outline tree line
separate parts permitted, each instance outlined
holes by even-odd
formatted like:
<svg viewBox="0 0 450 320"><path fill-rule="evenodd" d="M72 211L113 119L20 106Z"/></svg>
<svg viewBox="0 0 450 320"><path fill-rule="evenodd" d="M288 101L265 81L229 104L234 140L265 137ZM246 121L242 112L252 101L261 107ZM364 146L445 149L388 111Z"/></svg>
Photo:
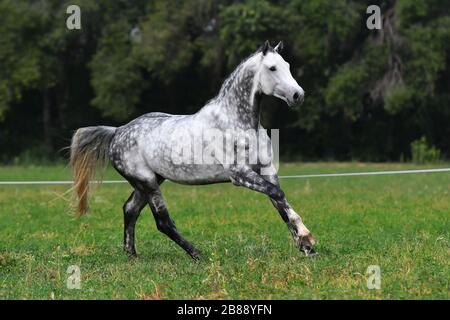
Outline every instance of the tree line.
<svg viewBox="0 0 450 320"><path fill-rule="evenodd" d="M253 52L268 38L274 44L282 39L286 45L283 55L291 65L291 72L306 92L306 101L299 109L290 109L275 98L263 98L263 125L269 128L280 128L280 151L283 159L329 160L395 161L411 159L411 144L415 141L425 141L436 148L442 157L450 158L450 8L448 0L353 1L345 0L255 0L242 1L222 0L128 1L106 0L90 1L30 0L26 1L0 0L0 161L7 163L15 161L45 161L61 159L67 156L63 148L69 144L73 130L86 125L120 125L144 113L155 111L183 114L195 112L217 93L224 79L244 58ZM380 6L382 18L381 30L371 30L366 27L367 7L374 4ZM74 3L81 8L81 30L68 30L66 8Z"/></svg>

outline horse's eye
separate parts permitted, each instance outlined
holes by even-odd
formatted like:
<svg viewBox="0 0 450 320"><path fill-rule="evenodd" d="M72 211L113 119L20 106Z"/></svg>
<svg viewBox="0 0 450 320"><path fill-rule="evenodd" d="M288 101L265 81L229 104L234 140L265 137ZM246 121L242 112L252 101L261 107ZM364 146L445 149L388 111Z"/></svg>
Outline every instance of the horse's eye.
<svg viewBox="0 0 450 320"><path fill-rule="evenodd" d="M268 69L271 71L276 71L276 67L274 66L273 66Z"/></svg>

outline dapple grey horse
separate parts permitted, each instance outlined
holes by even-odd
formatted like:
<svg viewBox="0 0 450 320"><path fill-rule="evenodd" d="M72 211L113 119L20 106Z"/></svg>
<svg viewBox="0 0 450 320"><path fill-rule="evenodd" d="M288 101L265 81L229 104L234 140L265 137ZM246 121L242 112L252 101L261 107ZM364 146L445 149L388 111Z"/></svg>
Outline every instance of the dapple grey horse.
<svg viewBox="0 0 450 320"><path fill-rule="evenodd" d="M259 149L250 148L247 139L234 138L231 148L227 148L225 156L229 156L229 151L235 151L239 142L245 153L244 161L238 161L231 155L232 161L225 162L218 156L220 152L215 152L207 163L193 161L188 152L200 144L200 149L205 146L201 139L206 131L222 133L224 138L235 132L252 130L258 133L259 142L270 144L270 139L260 122L260 99L262 95L270 95L283 99L290 107L303 103L304 92L292 76L289 65L280 54L283 46L281 42L273 48L267 40L264 45L239 65L223 84L218 95L196 113L191 115L174 115L163 113L148 113L120 127L93 126L78 129L73 136L71 146L71 163L74 173L74 187L78 196L78 216L84 215L88 211L87 196L89 189L89 180L95 177L96 169L103 168L108 159L117 171L130 183L134 190L123 207L124 217L124 249L131 256L136 255L134 240L135 225L142 209L149 204L159 231L165 234L182 248L194 259L198 259L199 251L180 234L169 214L161 193L160 186L165 179L175 182L189 185L228 182L266 194L280 214L301 251L310 256L316 254L313 248L315 241L309 230L304 225L300 217L289 204L280 186L271 154L268 161L249 162L250 157L259 159ZM223 149L223 138L209 143L217 151Z"/></svg>

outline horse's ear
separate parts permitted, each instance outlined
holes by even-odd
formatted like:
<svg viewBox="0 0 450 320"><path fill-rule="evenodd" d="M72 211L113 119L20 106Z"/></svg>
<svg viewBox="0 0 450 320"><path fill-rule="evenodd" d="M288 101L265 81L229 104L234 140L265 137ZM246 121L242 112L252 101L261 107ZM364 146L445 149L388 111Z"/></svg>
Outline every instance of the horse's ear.
<svg viewBox="0 0 450 320"><path fill-rule="evenodd" d="M268 40L267 39L261 48L261 51L263 55L267 55L266 54L268 51L270 47L270 44Z"/></svg>
<svg viewBox="0 0 450 320"><path fill-rule="evenodd" d="M284 46L282 41L281 41L275 46L274 50L278 53L281 53L283 49Z"/></svg>

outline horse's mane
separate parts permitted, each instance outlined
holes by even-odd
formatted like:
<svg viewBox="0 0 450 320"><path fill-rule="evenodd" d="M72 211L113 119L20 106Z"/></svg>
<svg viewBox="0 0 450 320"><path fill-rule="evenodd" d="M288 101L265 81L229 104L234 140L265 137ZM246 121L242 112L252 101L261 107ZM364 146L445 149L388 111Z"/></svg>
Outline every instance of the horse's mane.
<svg viewBox="0 0 450 320"><path fill-rule="evenodd" d="M243 66L252 58L262 51L259 48L257 51L253 53L243 60L240 63L233 71L224 81L216 98L220 98L222 97L228 92L237 76L238 75L239 75L242 70Z"/></svg>
<svg viewBox="0 0 450 320"><path fill-rule="evenodd" d="M208 101L206 105L207 105L212 102L215 101L222 99L229 91L232 87L232 85L237 77L241 72L243 67L247 62L258 54L262 52L263 50L264 45L241 61L236 67L230 75L226 78L222 84L218 94L215 97ZM274 48L270 46L269 45L268 52L274 52Z"/></svg>

